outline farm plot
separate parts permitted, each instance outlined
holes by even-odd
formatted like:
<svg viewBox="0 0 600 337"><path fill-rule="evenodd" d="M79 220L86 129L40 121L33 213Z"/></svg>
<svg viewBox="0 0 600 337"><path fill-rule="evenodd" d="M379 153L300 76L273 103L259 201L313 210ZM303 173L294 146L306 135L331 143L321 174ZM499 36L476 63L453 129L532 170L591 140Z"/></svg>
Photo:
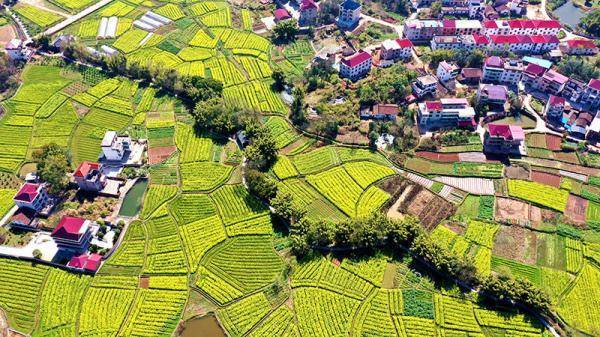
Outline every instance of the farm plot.
<svg viewBox="0 0 600 337"><path fill-rule="evenodd" d="M282 117L272 116L267 118L265 124L271 134L275 140L276 146L278 150L288 145L294 141L299 137L293 130L286 120Z"/></svg>
<svg viewBox="0 0 600 337"><path fill-rule="evenodd" d="M329 200L344 212L348 216L355 216L356 208L363 190L342 167L337 167L318 174L308 176L307 181Z"/></svg>
<svg viewBox="0 0 600 337"><path fill-rule="evenodd" d="M586 264L575 281L573 286L563 298L558 307L558 312L566 321L579 330L591 335L598 335L600 332L600 312L598 309L600 306L600 290L598 286L600 279L600 270L592 264Z"/></svg>
<svg viewBox="0 0 600 337"><path fill-rule="evenodd" d="M346 171L362 189L366 188L377 181L390 176L396 173L392 168L378 164L366 161L358 162L351 162L342 165Z"/></svg>
<svg viewBox="0 0 600 337"><path fill-rule="evenodd" d="M473 194L480 195L494 195L495 192L493 180L489 179L479 178L464 178L443 176L439 176L432 179L434 180L453 187L466 191Z"/></svg>
<svg viewBox="0 0 600 337"><path fill-rule="evenodd" d="M313 219L322 219L341 220L347 218L344 214L332 204L331 204L320 195L316 190L303 180L299 179L288 179L278 185L279 189L292 195L294 205L305 212L307 217Z"/></svg>
<svg viewBox="0 0 600 337"><path fill-rule="evenodd" d="M80 10L89 6L95 1L93 0L52 0L51 2L55 3L59 5L59 7L65 8L72 11Z"/></svg>
<svg viewBox="0 0 600 337"><path fill-rule="evenodd" d="M140 289L133 304L132 309L121 331L124 335L149 336L153 336L163 334L168 334L175 330L187 299L187 293L184 291L177 291L146 289Z"/></svg>
<svg viewBox="0 0 600 337"><path fill-rule="evenodd" d="M551 208L561 212L565 210L568 199L569 192L564 190L538 183L520 180L509 179L508 182L508 191L510 196L533 202L537 204Z"/></svg>
<svg viewBox="0 0 600 337"><path fill-rule="evenodd" d="M493 249L494 255L518 261L522 263L534 265L537 259L537 237L535 232L515 225L509 226L501 226L495 237Z"/></svg>
<svg viewBox="0 0 600 337"><path fill-rule="evenodd" d="M144 198L144 202L141 217L146 218L167 200L172 198L177 192L177 186L165 185L157 185L151 184Z"/></svg>
<svg viewBox="0 0 600 337"><path fill-rule="evenodd" d="M32 6L28 5L20 5L15 11L20 15L30 22L42 28L46 28L57 22L61 21L64 17L54 13Z"/></svg>
<svg viewBox="0 0 600 337"><path fill-rule="evenodd" d="M560 176L548 173L545 172L532 170L531 173L531 179L535 182L543 184L557 188L560 188L561 177Z"/></svg>
<svg viewBox="0 0 600 337"><path fill-rule="evenodd" d="M188 191L208 191L213 189L225 182L232 172L232 167L226 166L218 163L206 162L197 162L193 163L180 164L180 173L182 177L182 189Z"/></svg>
<svg viewBox="0 0 600 337"><path fill-rule="evenodd" d="M223 325L232 337L241 337L265 316L270 312L271 307L266 297L262 292L248 297L234 303L218 312L218 316Z"/></svg>
<svg viewBox="0 0 600 337"><path fill-rule="evenodd" d="M299 172L305 175L315 173L324 170L340 163L340 162L336 153L332 147L323 147L307 153L301 154L291 157L292 161Z"/></svg>
<svg viewBox="0 0 600 337"><path fill-rule="evenodd" d="M221 187L212 193L211 196L214 201L215 202L223 220L227 224L231 224L263 213L267 211L266 207L257 199L249 194L247 190L241 185L226 185Z"/></svg>
<svg viewBox="0 0 600 337"><path fill-rule="evenodd" d="M194 129L189 125L178 123L175 132L175 142L180 151L180 161L183 163L199 161L206 161L211 160L213 143L211 139L197 135Z"/></svg>
<svg viewBox="0 0 600 337"><path fill-rule="evenodd" d="M178 227L183 241L183 245L191 270L194 271L197 267L200 260L208 250L220 242L227 238L224 227L221 220L218 216L212 216Z"/></svg>
<svg viewBox="0 0 600 337"><path fill-rule="evenodd" d="M283 262L277 255L267 237L261 236L239 236L227 240L216 247L203 257L201 265L228 284L239 290L244 294L250 293L263 287L273 282L281 273L283 269Z"/></svg>
<svg viewBox="0 0 600 337"><path fill-rule="evenodd" d="M79 335L82 336L112 335L116 335L123 321L125 321L128 311L135 296L135 290L109 288L91 287L87 291L82 304L79 319Z"/></svg>

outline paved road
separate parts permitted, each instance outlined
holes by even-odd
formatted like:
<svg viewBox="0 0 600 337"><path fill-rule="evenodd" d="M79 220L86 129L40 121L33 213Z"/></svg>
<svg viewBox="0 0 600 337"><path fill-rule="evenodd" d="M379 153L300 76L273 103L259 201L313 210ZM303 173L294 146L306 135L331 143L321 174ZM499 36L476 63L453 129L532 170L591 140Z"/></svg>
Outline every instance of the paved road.
<svg viewBox="0 0 600 337"><path fill-rule="evenodd" d="M54 26L48 29L41 34L48 35L52 35L63 29L73 23L83 18L113 1L114 0L103 0L99 2L70 17Z"/></svg>
<svg viewBox="0 0 600 337"><path fill-rule="evenodd" d="M523 106L536 120L536 128L524 131L527 133L546 133L561 136L562 138L562 134L554 131L547 127L545 122L541 116L533 109L530 103L532 98L532 94L528 94L523 101Z"/></svg>

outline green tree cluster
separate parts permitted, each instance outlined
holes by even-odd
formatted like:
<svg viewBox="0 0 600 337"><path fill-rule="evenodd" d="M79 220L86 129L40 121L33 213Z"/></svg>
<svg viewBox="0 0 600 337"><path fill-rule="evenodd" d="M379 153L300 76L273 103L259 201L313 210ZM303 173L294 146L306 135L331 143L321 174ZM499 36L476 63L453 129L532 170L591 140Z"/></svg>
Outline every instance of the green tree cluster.
<svg viewBox="0 0 600 337"><path fill-rule="evenodd" d="M37 174L40 179L48 183L49 185L48 191L53 194L62 192L67 186L69 182L67 174L71 168L71 155L68 150L54 143L50 143L45 145L41 148L33 152L33 159L36 164Z"/></svg>

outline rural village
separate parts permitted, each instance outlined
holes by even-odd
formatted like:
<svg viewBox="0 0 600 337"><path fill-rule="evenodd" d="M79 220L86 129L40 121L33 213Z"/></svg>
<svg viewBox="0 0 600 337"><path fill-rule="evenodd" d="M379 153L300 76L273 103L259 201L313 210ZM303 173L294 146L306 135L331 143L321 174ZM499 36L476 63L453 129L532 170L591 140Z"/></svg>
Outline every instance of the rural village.
<svg viewBox="0 0 600 337"><path fill-rule="evenodd" d="M0 337L132 336L219 337L315 336L448 337L600 337L600 3L596 0L77 0L4 0L0 5Z"/></svg>

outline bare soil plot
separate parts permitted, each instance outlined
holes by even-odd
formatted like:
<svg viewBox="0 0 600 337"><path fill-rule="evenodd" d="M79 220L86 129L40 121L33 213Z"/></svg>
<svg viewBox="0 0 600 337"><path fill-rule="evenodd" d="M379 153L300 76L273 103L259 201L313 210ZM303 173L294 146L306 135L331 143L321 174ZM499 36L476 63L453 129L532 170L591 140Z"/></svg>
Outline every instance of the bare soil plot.
<svg viewBox="0 0 600 337"><path fill-rule="evenodd" d="M505 198L498 197L496 200L496 219L501 221L503 220L524 221L529 219L530 207L528 203L516 200Z"/></svg>
<svg viewBox="0 0 600 337"><path fill-rule="evenodd" d="M560 188L561 176L548 173L539 171L532 171L531 174L531 179L535 182L541 183L546 185L551 186L558 188Z"/></svg>
<svg viewBox="0 0 600 337"><path fill-rule="evenodd" d="M171 156L177 149L175 146L165 146L163 147L156 147L148 149L148 156L149 164L151 165L159 163L165 160Z"/></svg>
<svg viewBox="0 0 600 337"><path fill-rule="evenodd" d="M527 264L535 264L537 257L537 238L535 232L518 226L501 226L495 238L493 248L493 254L499 256L518 261Z"/></svg>
<svg viewBox="0 0 600 337"><path fill-rule="evenodd" d="M570 194L568 199L567 206L564 213L568 218L577 223L584 224L586 220L586 212L588 205L588 200L572 194Z"/></svg>
<svg viewBox="0 0 600 337"><path fill-rule="evenodd" d="M545 136L546 140L546 148L552 151L560 151L561 149L562 138L558 136L550 134L546 134Z"/></svg>
<svg viewBox="0 0 600 337"><path fill-rule="evenodd" d="M2 50L6 44L13 39L16 38L16 33L14 27L11 25L5 25L7 26L0 27L0 46L2 46Z"/></svg>
<svg viewBox="0 0 600 337"><path fill-rule="evenodd" d="M574 152L555 152L555 159L565 162L577 165L578 164L580 163L577 154Z"/></svg>
<svg viewBox="0 0 600 337"><path fill-rule="evenodd" d="M528 169L522 166L516 165L512 165L510 166L506 166L504 169L504 173L506 178L513 179L520 179L525 180L529 179L530 173Z"/></svg>
<svg viewBox="0 0 600 337"><path fill-rule="evenodd" d="M148 289L149 287L149 282L150 278L146 276L145 277L141 277L139 280L139 287L144 289Z"/></svg>
<svg viewBox="0 0 600 337"><path fill-rule="evenodd" d="M444 162L458 162L459 160L459 154L457 153L440 153L425 151L418 151L414 153L416 154L416 156L435 161Z"/></svg>
<svg viewBox="0 0 600 337"><path fill-rule="evenodd" d="M436 195L419 185L417 185L411 182L405 181L405 189L411 189L406 192L401 194L398 201L396 201L397 206L397 211L401 213L417 216L425 229L430 230L432 229L442 221L454 213L455 208L451 203Z"/></svg>
<svg viewBox="0 0 600 337"><path fill-rule="evenodd" d="M460 162L478 162L482 163L489 162L499 162L496 160L492 160L487 157L484 153L480 152L464 152L458 154Z"/></svg>

